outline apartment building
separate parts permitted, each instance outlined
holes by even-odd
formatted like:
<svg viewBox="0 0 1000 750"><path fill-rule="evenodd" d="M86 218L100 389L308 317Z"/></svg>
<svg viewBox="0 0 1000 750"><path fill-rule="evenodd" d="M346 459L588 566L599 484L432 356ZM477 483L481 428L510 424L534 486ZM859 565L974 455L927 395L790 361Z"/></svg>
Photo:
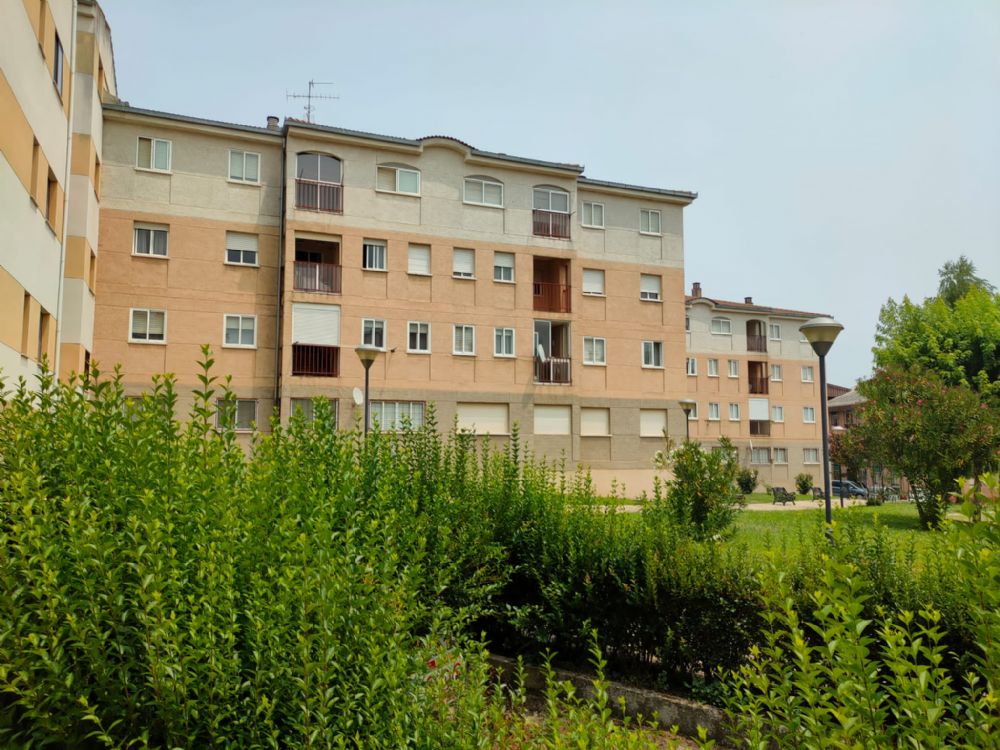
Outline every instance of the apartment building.
<svg viewBox="0 0 1000 750"><path fill-rule="evenodd" d="M758 471L761 485L781 486L791 490L796 475L803 472L813 475L815 485L821 481L821 426L818 359L798 328L816 313L756 305L750 296L739 302L704 297L700 283L695 282L687 299L687 356L686 360L687 396L697 404L689 414L690 437L708 443L726 436L739 448L742 463Z"/></svg>

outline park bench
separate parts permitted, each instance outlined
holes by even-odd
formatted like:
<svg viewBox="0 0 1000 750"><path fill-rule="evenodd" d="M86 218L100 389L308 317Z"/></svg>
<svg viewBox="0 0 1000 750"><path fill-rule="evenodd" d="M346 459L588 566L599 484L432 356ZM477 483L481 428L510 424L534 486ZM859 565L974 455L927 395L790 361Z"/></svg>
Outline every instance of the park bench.
<svg viewBox="0 0 1000 750"><path fill-rule="evenodd" d="M780 487L772 487L771 491L773 496L773 504L781 503L783 505L789 502L795 505L795 495Z"/></svg>

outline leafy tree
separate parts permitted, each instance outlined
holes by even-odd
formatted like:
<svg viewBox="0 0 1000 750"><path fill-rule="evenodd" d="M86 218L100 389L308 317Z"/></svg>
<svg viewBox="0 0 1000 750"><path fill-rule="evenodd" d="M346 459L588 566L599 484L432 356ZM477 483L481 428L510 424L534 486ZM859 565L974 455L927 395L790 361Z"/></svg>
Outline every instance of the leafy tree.
<svg viewBox="0 0 1000 750"><path fill-rule="evenodd" d="M965 255L961 255L957 261L947 261L939 271L939 284L938 297L951 307L975 287L990 293L995 292L995 287L984 279L976 275L975 265Z"/></svg>
<svg viewBox="0 0 1000 750"><path fill-rule="evenodd" d="M666 506L676 526L689 529L696 539L706 539L725 530L732 522L742 503L737 494L737 477L740 470L737 451L728 438L721 438L719 448L706 450L696 441L687 441L664 456L658 463L660 467L672 470L674 477L667 485Z"/></svg>
<svg viewBox="0 0 1000 750"><path fill-rule="evenodd" d="M813 485L813 478L811 474L803 472L798 474L795 478L795 483L797 491L802 495L809 494Z"/></svg>

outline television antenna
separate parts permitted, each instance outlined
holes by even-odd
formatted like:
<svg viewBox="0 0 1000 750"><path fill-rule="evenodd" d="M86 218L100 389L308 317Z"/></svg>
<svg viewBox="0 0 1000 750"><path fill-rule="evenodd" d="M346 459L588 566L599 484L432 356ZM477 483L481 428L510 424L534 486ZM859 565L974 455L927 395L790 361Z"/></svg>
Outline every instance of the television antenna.
<svg viewBox="0 0 1000 750"><path fill-rule="evenodd" d="M286 92L286 99L307 99L304 108L307 122L313 123L313 113L315 108L313 104L313 99L327 99L334 100L339 99L339 96L327 95L318 94L314 93L314 87L333 85L333 82L326 82L310 80L308 83L308 93L304 94Z"/></svg>

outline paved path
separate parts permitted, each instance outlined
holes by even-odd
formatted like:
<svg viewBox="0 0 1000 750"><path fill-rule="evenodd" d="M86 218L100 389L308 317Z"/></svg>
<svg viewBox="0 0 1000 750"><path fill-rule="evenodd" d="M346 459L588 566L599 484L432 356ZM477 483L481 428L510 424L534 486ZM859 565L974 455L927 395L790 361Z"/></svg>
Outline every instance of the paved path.
<svg viewBox="0 0 1000 750"><path fill-rule="evenodd" d="M784 511L823 510L823 501L803 498L797 500L794 505L788 504L783 505L765 502L749 503L744 506L744 510L765 512ZM643 506L639 504L624 504L617 506L617 512L626 513L636 513L641 511ZM845 506L851 506L866 505L864 498L844 499ZM834 497L832 506L839 507L840 497Z"/></svg>

